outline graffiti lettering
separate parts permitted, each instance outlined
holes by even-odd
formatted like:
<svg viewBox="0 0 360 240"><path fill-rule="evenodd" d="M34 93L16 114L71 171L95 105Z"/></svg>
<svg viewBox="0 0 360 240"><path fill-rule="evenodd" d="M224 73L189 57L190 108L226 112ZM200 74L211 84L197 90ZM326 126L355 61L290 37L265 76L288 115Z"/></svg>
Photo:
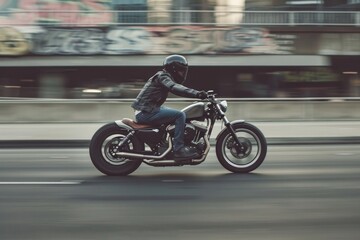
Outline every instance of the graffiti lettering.
<svg viewBox="0 0 360 240"><path fill-rule="evenodd" d="M151 40L151 33L146 30L147 29L141 28L119 28L115 29L112 29L107 33L106 38L107 43L105 50L105 54L142 54L146 53L151 50L152 45Z"/></svg>
<svg viewBox="0 0 360 240"><path fill-rule="evenodd" d="M10 56L23 55L27 53L29 49L29 45L22 33L12 28L8 28L4 27L6 28L0 28L0 55L6 55Z"/></svg>
<svg viewBox="0 0 360 240"><path fill-rule="evenodd" d="M0 16L0 24L5 25L35 25L38 23L47 23L49 22L53 24L64 25L73 24L71 25L90 26L96 26L102 24L107 23L112 21L112 14L106 10L110 10L110 0L79 0L81 1L73 0L14 0L10 2L5 2L0 5L0 11L7 11L7 16ZM25 14L21 11L32 11Z"/></svg>
<svg viewBox="0 0 360 240"><path fill-rule="evenodd" d="M167 54L171 53L190 54L216 54L220 53L231 54L254 53L288 54L293 51L294 40L286 37L282 39L279 37L270 36L265 30L261 29L223 28L190 28L182 27L157 29L144 27L117 27L115 28L28 28L21 30L26 31L28 38L27 42L23 36L7 35L2 37L2 54L10 54L8 49L5 52L5 43L11 42L12 52L17 51L16 54L25 54L29 51L34 54L45 55L98 55L103 54L110 55L133 54ZM30 50L28 46L33 46Z"/></svg>
<svg viewBox="0 0 360 240"><path fill-rule="evenodd" d="M90 28L84 29L60 29L50 28L46 32L35 34L33 38L34 46L32 52L36 54L48 55L65 54L80 55L111 54L115 55L122 54L143 54L151 50L151 37L149 32L144 29L138 28L112 29L105 33L99 29L94 29Z"/></svg>
<svg viewBox="0 0 360 240"><path fill-rule="evenodd" d="M197 54L206 52L210 51L214 48L213 35L212 37L213 31L209 30L205 30L199 31L189 29L181 28L176 28L172 29L167 32L165 45L163 50L168 53L175 52L183 54Z"/></svg>
<svg viewBox="0 0 360 240"><path fill-rule="evenodd" d="M224 36L225 44L222 50L224 52L256 52L258 53L274 51L274 45L271 38L268 39L267 32L262 29L233 29L225 32Z"/></svg>
<svg viewBox="0 0 360 240"><path fill-rule="evenodd" d="M105 28L46 28L37 26L12 28L8 27L0 28L0 55L23 55L27 54L50 55L110 55L133 54L168 54L172 53L189 54L290 54L336 54L340 55L347 54L358 54L360 50L360 33L344 33L339 36L333 33L320 33L316 44L307 44L313 41L313 35L304 33L300 34L269 34L266 29L228 28L224 27L220 28L178 27L127 27ZM13 3L6 2L5 5Z"/></svg>
<svg viewBox="0 0 360 240"><path fill-rule="evenodd" d="M261 29L244 29L240 28L230 29L214 29L192 30L184 28L177 28L169 31L167 35L167 41L165 45L167 52L176 52L184 54L215 53L234 53L257 52L276 53L276 46L271 38L267 36L267 32Z"/></svg>
<svg viewBox="0 0 360 240"><path fill-rule="evenodd" d="M101 54L102 52L104 41L103 36L104 36L102 31L98 29L49 29L44 33L35 34L33 39L34 43L34 47L32 52L36 54L52 55L59 54L82 55Z"/></svg>

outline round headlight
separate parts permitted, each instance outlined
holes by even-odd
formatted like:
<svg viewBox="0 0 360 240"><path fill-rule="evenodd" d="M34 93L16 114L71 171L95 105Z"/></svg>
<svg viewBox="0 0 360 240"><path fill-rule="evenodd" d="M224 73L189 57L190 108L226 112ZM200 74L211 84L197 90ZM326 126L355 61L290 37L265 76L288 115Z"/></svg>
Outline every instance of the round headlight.
<svg viewBox="0 0 360 240"><path fill-rule="evenodd" d="M228 101L224 100L219 103L221 110L225 113L227 109L227 102Z"/></svg>

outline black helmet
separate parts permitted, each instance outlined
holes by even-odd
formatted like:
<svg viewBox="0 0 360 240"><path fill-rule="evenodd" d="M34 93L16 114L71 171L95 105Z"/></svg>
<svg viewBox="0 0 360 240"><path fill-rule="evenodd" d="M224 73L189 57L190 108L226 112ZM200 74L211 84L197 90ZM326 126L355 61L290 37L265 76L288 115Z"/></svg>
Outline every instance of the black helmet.
<svg viewBox="0 0 360 240"><path fill-rule="evenodd" d="M179 83L181 84L185 82L187 76L188 68L188 63L185 57L180 55L171 55L167 57L166 57L163 64L165 70L174 78L175 82Z"/></svg>

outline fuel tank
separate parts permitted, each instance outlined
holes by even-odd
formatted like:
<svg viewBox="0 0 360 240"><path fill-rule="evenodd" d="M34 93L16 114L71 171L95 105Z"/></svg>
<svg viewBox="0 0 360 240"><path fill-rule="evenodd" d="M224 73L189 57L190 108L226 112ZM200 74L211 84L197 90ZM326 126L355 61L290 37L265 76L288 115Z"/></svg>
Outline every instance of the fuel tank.
<svg viewBox="0 0 360 240"><path fill-rule="evenodd" d="M203 121L205 118L205 103L201 102L197 102L188 106L181 110L186 114L186 119L189 120L199 120Z"/></svg>

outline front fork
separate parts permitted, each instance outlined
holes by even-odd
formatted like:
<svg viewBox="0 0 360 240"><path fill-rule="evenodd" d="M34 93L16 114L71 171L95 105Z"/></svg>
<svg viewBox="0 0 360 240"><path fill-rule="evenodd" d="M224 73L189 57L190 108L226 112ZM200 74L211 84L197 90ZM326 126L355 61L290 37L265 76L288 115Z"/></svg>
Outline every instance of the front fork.
<svg viewBox="0 0 360 240"><path fill-rule="evenodd" d="M235 145L234 146L237 152L237 154L241 154L245 152L246 151L245 146L241 143L237 137L236 133L232 126L230 122L225 115L223 118L224 124L229 131L234 140Z"/></svg>

